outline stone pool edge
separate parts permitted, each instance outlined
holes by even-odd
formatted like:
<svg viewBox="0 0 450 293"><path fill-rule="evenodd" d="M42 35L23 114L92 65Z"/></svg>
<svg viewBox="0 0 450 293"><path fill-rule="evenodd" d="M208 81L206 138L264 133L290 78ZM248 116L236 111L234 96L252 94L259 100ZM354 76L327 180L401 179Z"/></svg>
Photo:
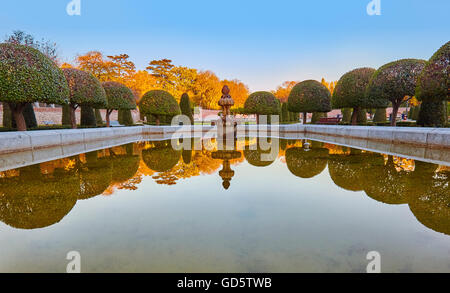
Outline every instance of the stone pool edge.
<svg viewBox="0 0 450 293"><path fill-rule="evenodd" d="M0 133L0 154L15 153L78 144L92 143L127 137L136 137L136 140L145 140L145 135L167 135L180 131L184 133L195 133L216 132L218 128L211 126L135 126L133 127L124 127L83 129L51 130L20 132L12 132ZM450 129L438 128L392 127L358 126L337 126L293 124L289 125L258 125L238 125L238 133L254 135L260 134L278 136L282 138L289 134L310 134L368 140L392 144L405 144L429 148L450 149Z"/></svg>

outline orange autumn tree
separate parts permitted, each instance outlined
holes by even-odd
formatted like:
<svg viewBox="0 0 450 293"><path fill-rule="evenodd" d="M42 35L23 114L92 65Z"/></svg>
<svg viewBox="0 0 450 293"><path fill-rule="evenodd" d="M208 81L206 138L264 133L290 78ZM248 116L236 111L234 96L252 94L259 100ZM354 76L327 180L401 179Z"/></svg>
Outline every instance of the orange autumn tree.
<svg viewBox="0 0 450 293"><path fill-rule="evenodd" d="M271 92L276 96L277 100L278 99L282 101L287 101L287 100L292 89L298 82L296 81L286 81L280 86L278 86L276 90Z"/></svg>
<svg viewBox="0 0 450 293"><path fill-rule="evenodd" d="M246 100L250 93L249 90L248 86L239 80L236 79L232 80L225 80L227 79L221 81L221 86L222 88L225 84L226 85L228 86L230 90L230 94L235 102L235 107L240 108L244 106Z"/></svg>

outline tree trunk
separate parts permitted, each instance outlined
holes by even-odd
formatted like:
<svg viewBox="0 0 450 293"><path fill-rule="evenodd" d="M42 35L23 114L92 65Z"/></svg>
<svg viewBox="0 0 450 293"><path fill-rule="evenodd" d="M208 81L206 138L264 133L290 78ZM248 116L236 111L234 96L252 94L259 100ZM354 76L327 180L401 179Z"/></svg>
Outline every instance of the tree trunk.
<svg viewBox="0 0 450 293"><path fill-rule="evenodd" d="M396 126L397 122L397 116L400 104L393 103L393 111L391 121L391 126Z"/></svg>
<svg viewBox="0 0 450 293"><path fill-rule="evenodd" d="M256 113L256 122L259 126L259 123L260 119L258 118L260 118L258 113L257 115Z"/></svg>
<svg viewBox="0 0 450 293"><path fill-rule="evenodd" d="M160 119L159 115L156 115L156 126L160 126Z"/></svg>
<svg viewBox="0 0 450 293"><path fill-rule="evenodd" d="M355 107L353 110L351 121L352 126L353 125L357 125L358 123L358 116L360 109L359 107Z"/></svg>
<svg viewBox="0 0 450 293"><path fill-rule="evenodd" d="M304 112L303 115L303 124L307 124L307 112Z"/></svg>
<svg viewBox="0 0 450 293"><path fill-rule="evenodd" d="M18 132L19 131L26 131L27 129L25 119L23 115L23 109L25 108L26 104L27 103L21 103L17 104L13 103L9 103L9 106L11 110L13 116L16 122Z"/></svg>
<svg viewBox="0 0 450 293"><path fill-rule="evenodd" d="M112 110L107 109L106 112L106 127L110 127L110 116L112 112Z"/></svg>
<svg viewBox="0 0 450 293"><path fill-rule="evenodd" d="M75 111L76 113L77 106L74 104L70 104L70 117L71 125L72 129L77 129L76 115Z"/></svg>

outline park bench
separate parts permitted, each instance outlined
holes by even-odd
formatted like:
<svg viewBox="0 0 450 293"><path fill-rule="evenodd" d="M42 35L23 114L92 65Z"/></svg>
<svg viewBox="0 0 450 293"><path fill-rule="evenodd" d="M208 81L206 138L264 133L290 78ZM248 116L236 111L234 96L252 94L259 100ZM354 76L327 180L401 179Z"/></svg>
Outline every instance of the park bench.
<svg viewBox="0 0 450 293"><path fill-rule="evenodd" d="M340 123L341 122L341 118L336 118L337 117L333 118L320 118L319 123L319 124L330 125L336 125Z"/></svg>

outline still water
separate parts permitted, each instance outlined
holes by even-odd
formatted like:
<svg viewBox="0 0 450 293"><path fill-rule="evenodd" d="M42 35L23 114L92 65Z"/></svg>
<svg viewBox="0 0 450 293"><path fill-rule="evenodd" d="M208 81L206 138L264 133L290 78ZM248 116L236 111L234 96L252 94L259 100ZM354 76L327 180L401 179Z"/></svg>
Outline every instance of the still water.
<svg viewBox="0 0 450 293"><path fill-rule="evenodd" d="M260 159L264 152L255 141L247 140L243 150L218 151L214 146L195 151L173 150L170 141L136 143L93 152L0 173L0 272L66 272L68 251L78 251L81 255L81 272L366 272L368 251L378 251L381 255L381 272L450 272L450 167L321 143L290 140L281 140L273 160Z"/></svg>

